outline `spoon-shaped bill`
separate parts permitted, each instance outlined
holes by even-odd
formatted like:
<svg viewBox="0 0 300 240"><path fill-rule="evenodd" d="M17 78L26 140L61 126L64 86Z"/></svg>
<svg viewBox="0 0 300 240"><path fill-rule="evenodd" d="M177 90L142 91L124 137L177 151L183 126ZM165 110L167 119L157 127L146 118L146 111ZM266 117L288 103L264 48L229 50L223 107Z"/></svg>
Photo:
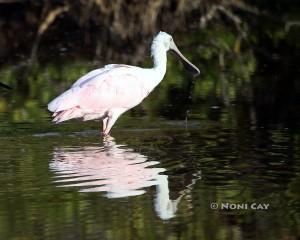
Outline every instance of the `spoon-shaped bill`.
<svg viewBox="0 0 300 240"><path fill-rule="evenodd" d="M179 57L183 64L185 68L193 74L193 76L196 76L200 74L200 70L188 60L184 57L184 56L179 50L173 41L170 44L170 50L173 52Z"/></svg>

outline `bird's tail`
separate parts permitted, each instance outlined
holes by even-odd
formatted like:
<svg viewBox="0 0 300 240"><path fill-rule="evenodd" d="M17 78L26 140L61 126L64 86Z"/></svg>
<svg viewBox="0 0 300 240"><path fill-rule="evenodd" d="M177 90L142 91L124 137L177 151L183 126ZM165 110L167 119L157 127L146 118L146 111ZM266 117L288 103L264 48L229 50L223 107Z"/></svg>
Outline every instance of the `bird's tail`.
<svg viewBox="0 0 300 240"><path fill-rule="evenodd" d="M53 112L55 113L52 115L54 117L52 121L52 122L57 123L61 123L61 122L75 118L81 118L83 116L82 112L79 108L75 107L76 108L73 108L57 112Z"/></svg>

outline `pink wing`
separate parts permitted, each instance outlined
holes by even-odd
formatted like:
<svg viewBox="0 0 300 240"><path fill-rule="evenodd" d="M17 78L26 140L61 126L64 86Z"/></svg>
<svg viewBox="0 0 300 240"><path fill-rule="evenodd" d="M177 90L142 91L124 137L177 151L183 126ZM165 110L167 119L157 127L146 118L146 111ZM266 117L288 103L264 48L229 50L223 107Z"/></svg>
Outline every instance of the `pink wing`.
<svg viewBox="0 0 300 240"><path fill-rule="evenodd" d="M49 103L48 107L49 111L56 112L67 110L75 107L85 109L97 111L99 109L126 108L130 108L135 106L141 102L148 94L149 92L145 86L143 79L140 78L138 72L144 69L125 65L110 65L109 69L105 70L105 68L99 69L100 71L95 70L87 74L81 78L68 90Z"/></svg>
<svg viewBox="0 0 300 240"><path fill-rule="evenodd" d="M114 68L118 65L116 64L108 64L110 65L106 65L102 68L93 70L84 75L77 80L72 86L72 87L76 86L80 86L80 85L84 84L84 83L96 78L97 77L98 77L102 74L106 73L107 72L113 68Z"/></svg>

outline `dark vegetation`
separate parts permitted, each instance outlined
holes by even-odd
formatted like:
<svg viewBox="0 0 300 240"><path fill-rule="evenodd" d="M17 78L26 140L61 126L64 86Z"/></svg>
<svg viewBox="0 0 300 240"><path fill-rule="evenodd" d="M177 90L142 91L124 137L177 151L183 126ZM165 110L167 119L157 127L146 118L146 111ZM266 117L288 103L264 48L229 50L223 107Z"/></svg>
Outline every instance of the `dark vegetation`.
<svg viewBox="0 0 300 240"><path fill-rule="evenodd" d="M37 98L44 105L58 92L63 90L81 75L92 69L108 63L119 63L136 64L147 66L151 65L149 55L149 45L153 36L160 30L171 33L179 46L202 71L201 81L191 81L179 77L178 64L170 57L168 75L156 93L158 101L152 101L142 106L142 110L174 118L184 119L189 106L193 104L199 109L204 104L205 115L210 115L210 107L216 105L229 109L232 103L239 102L234 111L242 111L253 125L269 123L282 123L292 127L299 123L299 98L300 94L299 73L299 19L300 3L294 0L286 1L275 0L271 4L265 0L249 2L234 0L194 1L185 0L129 1L116 0L62 1L2 1L0 3L0 46L1 82L12 87L26 96L27 100ZM24 110L24 101L20 100L19 107ZM3 105L8 105L7 98L2 98Z"/></svg>

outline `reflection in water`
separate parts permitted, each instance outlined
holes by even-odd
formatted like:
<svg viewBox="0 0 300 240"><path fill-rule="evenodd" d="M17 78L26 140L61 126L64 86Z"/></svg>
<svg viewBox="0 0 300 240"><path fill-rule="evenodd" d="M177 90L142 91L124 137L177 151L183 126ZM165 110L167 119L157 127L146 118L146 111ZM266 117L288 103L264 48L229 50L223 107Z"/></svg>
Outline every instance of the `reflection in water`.
<svg viewBox="0 0 300 240"><path fill-rule="evenodd" d="M184 194L175 200L170 200L168 182L168 176L159 173L165 172L165 168L156 168L152 167L160 162L155 161L147 161L147 157L130 149L123 145L117 145L113 138L105 140L103 147L91 146L78 149L70 148L58 148L54 150L53 160L50 164L50 168L56 173L55 182L63 187L79 187L79 192L107 192L107 198L119 198L144 194L143 188L156 185L157 195L155 201L155 209L160 218L167 219L174 217L177 209L177 205Z"/></svg>
<svg viewBox="0 0 300 240"><path fill-rule="evenodd" d="M113 198L131 196L143 194L145 190L140 190L145 187L156 185L156 176L166 169L158 168L147 168L150 166L157 164L158 162L151 161L147 162L147 158L141 154L133 152L131 149L126 149L123 145L118 145L111 139L104 142L104 146L102 147L93 146L77 149L59 148L54 150L54 161L51 163L50 168L56 171L58 176L55 182L64 184L61 186L79 186L81 192L91 192L106 191L109 198Z"/></svg>

